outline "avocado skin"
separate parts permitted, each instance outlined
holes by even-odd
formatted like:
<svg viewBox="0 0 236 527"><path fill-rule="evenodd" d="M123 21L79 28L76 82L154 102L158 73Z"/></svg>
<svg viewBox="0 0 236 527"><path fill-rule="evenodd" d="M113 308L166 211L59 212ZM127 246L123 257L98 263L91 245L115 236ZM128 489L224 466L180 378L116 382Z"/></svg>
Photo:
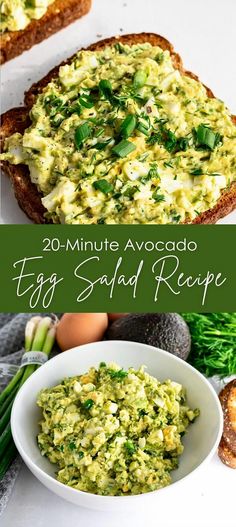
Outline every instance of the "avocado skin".
<svg viewBox="0 0 236 527"><path fill-rule="evenodd" d="M191 346L191 338L188 326L184 320L178 313L132 313L121 318L112 323L108 329L105 336L106 340L122 340L133 341L151 345L160 348L169 352L186 361L189 354Z"/></svg>

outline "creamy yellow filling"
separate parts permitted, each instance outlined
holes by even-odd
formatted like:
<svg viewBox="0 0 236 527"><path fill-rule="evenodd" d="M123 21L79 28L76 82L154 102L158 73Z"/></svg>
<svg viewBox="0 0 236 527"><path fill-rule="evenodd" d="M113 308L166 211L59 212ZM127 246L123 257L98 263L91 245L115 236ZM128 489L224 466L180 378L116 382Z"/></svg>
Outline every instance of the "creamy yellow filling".
<svg viewBox="0 0 236 527"><path fill-rule="evenodd" d="M33 124L22 134L15 134L5 141L6 153L1 156L14 164L23 163L29 166L31 179L43 194L42 202L47 211L47 217L55 223L82 224L164 224L191 221L199 214L213 207L223 192L236 178L236 129L229 112L221 100L208 97L205 87L199 82L174 70L169 52L146 43L130 46L117 44L96 52L80 51L69 64L60 67L59 76L51 82L37 98L30 115ZM127 118L134 122L127 123Z"/></svg>
<svg viewBox="0 0 236 527"><path fill-rule="evenodd" d="M55 0L0 0L0 11L1 15L0 22L0 31L17 31L22 30L30 23L32 19L39 19L46 13L48 6Z"/></svg>
<svg viewBox="0 0 236 527"><path fill-rule="evenodd" d="M37 404L43 410L38 443L41 453L58 466L57 480L78 490L103 495L119 495L138 494L153 491L168 485L171 481L171 471L178 467L179 458L183 451L182 437L191 423L200 414L198 409L193 410L188 407L184 388L178 383L168 380L162 383L144 371L143 366L138 370L131 368L126 372L116 364L101 363L98 369L92 368L83 375L66 379L56 386L42 390L38 397Z"/></svg>

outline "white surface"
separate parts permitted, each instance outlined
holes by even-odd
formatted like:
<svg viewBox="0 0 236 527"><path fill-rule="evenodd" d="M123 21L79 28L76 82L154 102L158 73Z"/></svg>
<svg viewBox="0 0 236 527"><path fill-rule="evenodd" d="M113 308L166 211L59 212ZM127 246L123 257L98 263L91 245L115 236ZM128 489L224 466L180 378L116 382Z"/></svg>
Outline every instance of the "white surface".
<svg viewBox="0 0 236 527"><path fill-rule="evenodd" d="M154 347L135 342L115 341L101 341L77 347L58 355L39 368L27 381L17 395L12 408L11 423L12 433L16 446L24 461L36 477L48 488L60 496L75 504L93 509L108 511L114 511L146 508L154 503L161 503L168 495L169 501L176 498L175 490L181 487L183 493L190 487L193 479L200 469L203 475L207 468L206 462L210 460L216 449L222 434L222 410L215 391L205 377L186 362L173 355ZM92 366L97 367L102 361L118 363L124 370L132 366L137 369L144 363L149 373L161 381L169 378L181 384L186 388L188 396L187 401L190 407L200 409L200 415L193 425L189 427L188 432L183 439L184 449L178 469L172 472L172 485L168 486L161 490L139 495L127 497L107 497L82 492L62 484L55 479L55 466L40 454L35 438L39 432L40 411L36 406L36 399L41 389L57 385L63 378L85 373Z"/></svg>
<svg viewBox="0 0 236 527"><path fill-rule="evenodd" d="M2 111L18 105L22 104L24 91L45 74L55 65L74 53L79 48L102 38L121 33L156 32L170 40L183 59L185 67L198 74L201 80L212 89L216 96L224 100L230 109L232 113L236 113L236 102L235 98L236 84L235 55L235 32L236 4L235 0L113 0L93 0L93 6L91 12L86 16L2 67ZM2 223L30 223L17 206L7 178L3 175L2 186ZM219 222L221 223L236 223L236 211Z"/></svg>
<svg viewBox="0 0 236 527"><path fill-rule="evenodd" d="M133 527L235 527L235 470L225 467L216 456L215 456L208 466L203 478L197 478L191 486L183 493L181 489L176 494L175 500L170 501L164 501L151 508L138 508L132 513L124 513L121 509L120 513L104 513L80 508L63 500L45 488L28 470L24 465L14 487L13 492L7 507L0 520L1 527Z"/></svg>

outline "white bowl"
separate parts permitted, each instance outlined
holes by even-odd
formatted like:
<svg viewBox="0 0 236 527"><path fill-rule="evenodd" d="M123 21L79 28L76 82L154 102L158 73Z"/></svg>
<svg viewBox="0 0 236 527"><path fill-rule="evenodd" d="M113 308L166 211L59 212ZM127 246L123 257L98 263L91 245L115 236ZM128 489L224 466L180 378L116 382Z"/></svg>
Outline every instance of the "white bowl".
<svg viewBox="0 0 236 527"><path fill-rule="evenodd" d="M11 420L12 433L17 449L28 467L37 478L47 487L61 497L77 505L99 510L108 510L131 509L135 507L148 505L152 501L163 497L169 493L171 500L171 495L180 484L190 484L193 476L198 468L211 458L216 449L222 433L222 416L221 407L217 396L210 384L198 371L182 360L164 351L154 347L134 342L116 341L104 341L81 346L65 352L58 355L39 368L26 382L18 393L13 406ZM183 439L184 451L180 459L179 468L172 472L172 484L162 489L141 495L116 497L95 495L77 490L58 482L55 477L56 467L40 454L36 439L39 430L38 423L41 417L40 411L36 404L37 395L41 389L55 385L67 376L73 376L86 372L90 366L98 366L101 361L118 363L122 367L127 368L131 366L137 368L143 364L147 365L147 372L162 381L168 378L182 384L187 390L187 401L191 408L200 408L200 417L189 427L188 432Z"/></svg>

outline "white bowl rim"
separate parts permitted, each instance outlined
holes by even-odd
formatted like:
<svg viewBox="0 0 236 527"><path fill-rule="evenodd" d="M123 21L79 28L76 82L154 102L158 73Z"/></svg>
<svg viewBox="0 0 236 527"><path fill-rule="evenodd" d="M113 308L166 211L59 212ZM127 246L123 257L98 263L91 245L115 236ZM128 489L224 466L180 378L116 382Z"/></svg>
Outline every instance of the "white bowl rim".
<svg viewBox="0 0 236 527"><path fill-rule="evenodd" d="M177 356L157 347L135 341L115 340L105 340L76 346L64 352L61 352L44 364L29 377L20 389L15 398L11 413L11 429L13 438L18 451L23 459L30 468L30 465L35 472L41 474L43 478L50 482L52 482L58 487L64 489L76 495L84 496L85 495L90 497L97 501L101 502L112 498L116 500L136 500L142 497L147 497L167 490L183 482L191 475L195 473L208 461L213 457L223 432L223 414L219 399L213 387L204 375L190 364ZM208 454L197 467L180 479L162 488L152 491L135 495L121 496L104 496L83 491L76 489L58 481L57 479L48 474L37 465L24 450L18 440L15 427L15 415L17 402L21 392L28 383L32 382L32 378L42 372L42 368L47 369L49 365L58 360L65 353L67 354L82 347L90 348L99 344L103 341L105 345L114 343L131 344L135 345L137 347L147 347L164 355L170 355L171 359L179 363L183 363L198 376L207 386L214 398L218 412L219 422L219 428L217 436L213 446Z"/></svg>

